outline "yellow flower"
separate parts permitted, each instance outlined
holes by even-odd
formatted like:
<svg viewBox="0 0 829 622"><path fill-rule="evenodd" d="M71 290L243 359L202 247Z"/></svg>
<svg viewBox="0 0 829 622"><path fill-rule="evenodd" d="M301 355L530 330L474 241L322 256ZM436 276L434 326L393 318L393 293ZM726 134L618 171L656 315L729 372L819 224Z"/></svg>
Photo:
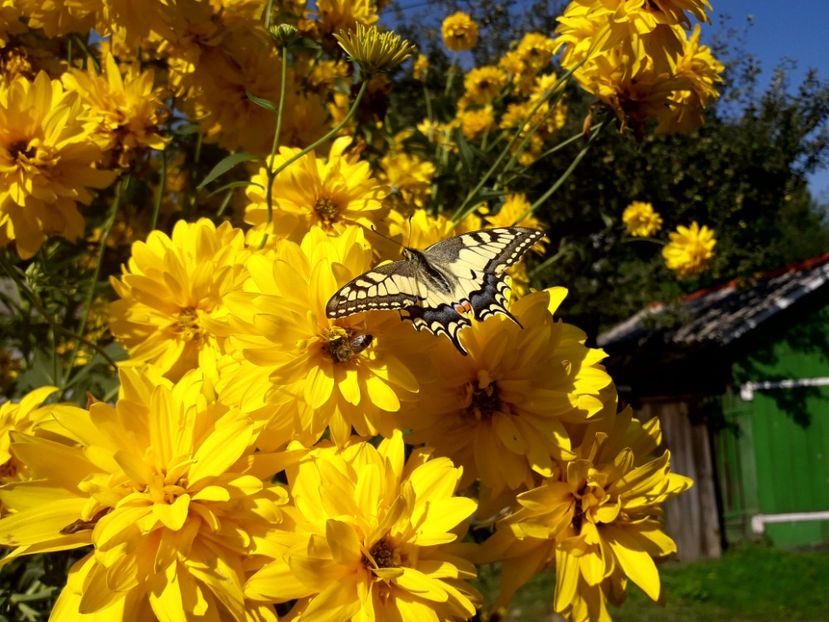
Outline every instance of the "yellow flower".
<svg viewBox="0 0 829 622"><path fill-rule="evenodd" d="M273 220L268 231L277 238L289 238L297 242L314 226L333 234L341 233L348 225L358 224L368 229L383 219L387 211L383 203L386 193L378 181L373 177L368 163L348 154L346 150L352 141L351 137L341 137L334 141L326 158L319 157L313 152L305 155L279 174L272 184ZM245 211L245 221L255 226L248 235L257 244L267 226L267 171L262 167L252 180L255 185L249 186L246 193L250 202ZM275 169L298 153L299 149L282 147L269 164Z"/></svg>
<svg viewBox="0 0 829 622"><path fill-rule="evenodd" d="M429 68L429 60L425 55L419 54L415 60L413 66L413 76L416 80L425 81Z"/></svg>
<svg viewBox="0 0 829 622"><path fill-rule="evenodd" d="M473 213L460 222L456 223L442 214L431 215L426 209L417 209L412 211L407 215L397 211L390 212L390 233L403 244L410 248L422 249L447 238L463 233L482 229L483 225L480 217Z"/></svg>
<svg viewBox="0 0 829 622"><path fill-rule="evenodd" d="M100 138L102 148L112 153L113 160L118 166L127 167L133 159L148 149L163 150L166 142L159 132L159 126L163 119L159 90L153 88L154 74L152 69L141 72L137 65L131 65L123 78L112 54L108 53L102 59L103 72L98 74L90 62L86 72L76 69L71 70L62 77L63 83L67 90L79 93L82 99L91 109L93 118L97 118L98 126L96 132Z"/></svg>
<svg viewBox="0 0 829 622"><path fill-rule="evenodd" d="M475 46L478 36L478 27L468 14L459 11L448 16L442 21L441 32L444 44L450 51L459 51L470 50Z"/></svg>
<svg viewBox="0 0 829 622"><path fill-rule="evenodd" d="M69 2L65 0L17 0L16 4L21 15L27 18L29 27L33 29L42 29L48 38L52 38L72 33L86 33L95 25L95 12L100 10L101 0L80 0Z"/></svg>
<svg viewBox="0 0 829 622"><path fill-rule="evenodd" d="M289 614L307 620L414 620L432 622L470 619L481 597L468 582L475 577L475 567L458 554L462 551L456 543L466 532L465 520L475 511L475 502L470 498L453 496L462 473L446 458L432 458L426 450L415 450L404 464L404 446L401 433L397 430L391 439L384 440L376 449L369 443L358 443L340 451L333 448L315 449L288 471L288 483L295 505L287 509L298 523L294 532L284 536L295 542L291 548L250 577L244 591L251 600L282 603L297 600Z"/></svg>
<svg viewBox="0 0 829 622"><path fill-rule="evenodd" d="M482 108L459 111L458 116L461 126L461 130L465 138L469 140L473 140L477 138L482 134L493 127L495 123L493 112L491 106L486 106Z"/></svg>
<svg viewBox="0 0 829 622"><path fill-rule="evenodd" d="M75 563L50 616L56 620L80 620L82 613L98 615L97 619L164 620L183 621L208 610L218 617L244 622L246 614L243 586L246 572L279 516L286 495L281 487L270 483L271 473L259 466L253 455L256 431L251 419L209 400L197 371L175 385L149 371L122 369L121 394L115 406L99 401L85 409L52 407L52 414L78 445L69 445L38 437L18 435L10 451L31 470L33 481L7 485L0 490L0 499L13 511L0 521L0 546L16 547L3 561L29 554L92 546L92 551Z"/></svg>
<svg viewBox="0 0 829 622"><path fill-rule="evenodd" d="M686 131L702 122L702 107L717 94L713 84L718 81L722 67L704 46L700 47L698 26L689 42L684 27L688 26L686 12L704 18L704 9L709 7L707 0L668 0L658 3L625 2L614 8L604 4L597 6L590 0L573 0L559 19L557 47L565 49L560 62L565 69L575 69L574 77L584 89L598 97L616 112L623 124L630 123L639 135L643 132L645 121L652 118L659 122L658 132Z"/></svg>
<svg viewBox="0 0 829 622"><path fill-rule="evenodd" d="M475 68L466 74L464 81L464 89L465 87L464 99L473 104L487 104L500 94L502 90L507 83L507 76L502 70L495 66L489 65Z"/></svg>
<svg viewBox="0 0 829 622"><path fill-rule="evenodd" d="M337 445L347 444L353 426L359 434L390 434L402 399L411 398L419 389L416 357L429 344L409 327L402 327L396 313L367 313L335 320L326 317L325 307L330 297L346 282L371 268L375 260L361 228L350 225L334 238L317 227L308 232L300 245L284 239L276 243L272 252L251 257L247 267L251 276L244 290L224 297L231 314L228 350L242 354L237 366L228 368L218 388L222 401L231 404L241 404L242 410L269 418L273 448L295 438L310 446L329 428Z"/></svg>
<svg viewBox="0 0 829 622"><path fill-rule="evenodd" d="M10 35L18 34L26 30L26 26L20 19L20 9L18 0L0 0L0 50L4 49L9 42Z"/></svg>
<svg viewBox="0 0 829 622"><path fill-rule="evenodd" d="M281 60L263 29L237 28L224 32L220 45L198 47L196 51L181 50L180 55L171 58L171 82L181 96L183 109L203 127L208 141L217 143L229 150L242 150L262 155L270 153L275 127L275 115L249 99L248 93L278 105L280 100ZM313 92L301 90L298 85L299 77L289 69L283 111L284 124L280 140L280 145L303 146L319 138L328 120L323 98Z"/></svg>
<svg viewBox="0 0 829 622"><path fill-rule="evenodd" d="M524 64L524 71L529 71L535 74L549 67L554 52L555 42L548 37L539 33L531 32L525 34L517 46L516 51L519 57Z"/></svg>
<svg viewBox="0 0 829 622"><path fill-rule="evenodd" d="M111 304L111 332L128 348L131 363L152 363L170 378L177 379L190 369L200 368L212 378L216 376L217 359L223 351L223 337L217 333L225 320L227 311L223 300L229 293L241 287L247 275L243 264L249 252L245 249L243 232L224 222L218 229L209 219L201 219L195 223L177 222L170 237L160 231L152 231L145 242L135 242L132 246L132 255L120 279L111 278L111 284L121 299Z"/></svg>
<svg viewBox="0 0 829 622"><path fill-rule="evenodd" d="M625 208L622 217L623 222L629 234L636 237L648 237L653 235L661 229L663 220L659 214L655 212L651 203L638 201L634 201Z"/></svg>
<svg viewBox="0 0 829 622"><path fill-rule="evenodd" d="M346 53L351 61L356 62L360 67L362 71L369 75L390 70L397 66L414 53L415 46L392 31L383 32L375 26L366 27L361 24L356 24L353 30L343 30L334 35L340 46Z"/></svg>
<svg viewBox="0 0 829 622"><path fill-rule="evenodd" d="M607 391L613 391L611 380L600 364L605 355L602 351L585 347L585 334L573 326L553 320L552 314L566 295L563 287L530 294L514 302L510 308L524 328L500 315L475 324L460 333L460 339L470 354L462 356L443 340L436 340L432 367L441 370L438 378L424 386L421 401L402 413L401 421L412 430L411 440L424 442L463 468L463 484L468 485L478 477L482 484L482 502L490 494L496 502L504 493L534 486L536 475L551 476L555 466L554 459L569 455L571 441L563 422L586 422L600 414L605 407L602 398Z"/></svg>
<svg viewBox="0 0 829 622"><path fill-rule="evenodd" d="M697 275L706 269L708 265L713 258L716 241L713 231L704 225L700 227L695 221L688 227L679 225L676 231L669 234L670 241L663 249L662 254L667 267L671 270L680 278L689 278Z"/></svg>
<svg viewBox="0 0 829 622"><path fill-rule="evenodd" d="M658 117L659 125L656 130L664 133L679 132L689 132L703 124L703 109L713 100L717 99L719 95L716 85L722 82L721 74L724 70L724 66L713 55L709 47L699 43L700 29L697 24L690 39L682 35L683 51L676 63L674 70L676 76L687 81L684 89L675 91L669 97L669 107Z"/></svg>
<svg viewBox="0 0 829 622"><path fill-rule="evenodd" d="M426 137L428 141L435 143L447 149L457 148L454 142L452 134L454 127L453 123L439 123L425 119L416 125L417 129Z"/></svg>
<svg viewBox="0 0 829 622"><path fill-rule="evenodd" d="M379 160L380 168L379 179L389 187L389 192L386 198L395 209L418 207L423 208L431 193L432 180L435 170L434 164L428 160L421 159L418 155L404 151L397 151L385 155Z"/></svg>
<svg viewBox="0 0 829 622"><path fill-rule="evenodd" d="M375 6L371 0L320 0L316 2L319 31L321 35L330 35L341 30L354 30L357 24L364 26L369 26L374 24L378 21L378 17Z"/></svg>
<svg viewBox="0 0 829 622"><path fill-rule="evenodd" d="M92 127L87 121L89 110L82 103L77 94L65 92L59 81L52 81L41 71L32 83L20 76L8 84L0 84L0 246L15 242L17 252L23 258L29 258L39 249L46 235L57 234L73 241L83 234L84 221L76 206L78 202L88 205L93 196L89 188L105 188L115 179L114 173L97 169L96 164L102 153L92 134Z"/></svg>
<svg viewBox="0 0 829 622"><path fill-rule="evenodd" d="M54 422L50 406L43 406L43 402L51 395L57 391L57 387L45 386L32 391L26 395L17 403L8 400L0 405L0 485L25 479L27 474L26 465L17 458L9 448L14 441L13 436L17 434L26 434L31 435L45 432L59 435L59 427ZM0 516L4 515L4 506L0 499Z"/></svg>
<svg viewBox="0 0 829 622"><path fill-rule="evenodd" d="M676 551L675 543L662 531L660 506L693 485L689 478L670 472L670 454L667 450L657 457L653 456L661 437L657 418L643 424L632 418L632 411L628 408L618 415L606 417L585 427L578 436L582 439L573 458L565 461L536 487L519 495L510 514L498 522L495 534L484 543L481 559L502 560L500 604L508 602L517 589L534 574L554 564L556 575L555 610L571 620L611 622L606 603L608 599L618 606L624 599L627 579L633 581L654 601L660 597L660 581L653 558L666 556Z"/></svg>

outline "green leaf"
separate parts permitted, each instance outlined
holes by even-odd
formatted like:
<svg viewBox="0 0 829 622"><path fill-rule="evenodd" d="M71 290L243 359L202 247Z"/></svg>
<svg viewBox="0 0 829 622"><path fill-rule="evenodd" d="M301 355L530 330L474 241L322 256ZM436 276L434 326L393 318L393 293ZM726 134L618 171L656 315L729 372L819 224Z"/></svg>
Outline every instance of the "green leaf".
<svg viewBox="0 0 829 622"><path fill-rule="evenodd" d="M260 159L259 156L245 152L238 152L227 156L217 163L197 187L199 189L204 187L242 162L251 161Z"/></svg>
<svg viewBox="0 0 829 622"><path fill-rule="evenodd" d="M278 104L275 103L265 98L261 98L254 95L246 91L246 97L252 102L258 106L275 114L278 112Z"/></svg>
<svg viewBox="0 0 829 622"><path fill-rule="evenodd" d="M256 186L264 190L264 185L251 181L247 180L242 181L236 181L225 184L218 188L210 192L207 196L210 197L232 188L252 186Z"/></svg>

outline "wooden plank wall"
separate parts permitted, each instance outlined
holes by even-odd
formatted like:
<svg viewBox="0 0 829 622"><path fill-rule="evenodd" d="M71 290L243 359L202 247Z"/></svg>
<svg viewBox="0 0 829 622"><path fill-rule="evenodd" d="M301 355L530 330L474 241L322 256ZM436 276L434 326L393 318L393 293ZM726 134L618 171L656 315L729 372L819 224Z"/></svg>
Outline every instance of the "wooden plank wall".
<svg viewBox="0 0 829 622"><path fill-rule="evenodd" d="M677 542L679 560L689 561L701 558L718 558L721 554L721 526L717 507L715 481L716 473L710 448L707 427L704 423L692 423L688 415L690 406L687 401L660 401L645 402L637 410L637 416L644 421L656 416L660 419L663 435L663 443L671 453L671 471L692 477L695 483L692 488L664 505L666 532Z"/></svg>

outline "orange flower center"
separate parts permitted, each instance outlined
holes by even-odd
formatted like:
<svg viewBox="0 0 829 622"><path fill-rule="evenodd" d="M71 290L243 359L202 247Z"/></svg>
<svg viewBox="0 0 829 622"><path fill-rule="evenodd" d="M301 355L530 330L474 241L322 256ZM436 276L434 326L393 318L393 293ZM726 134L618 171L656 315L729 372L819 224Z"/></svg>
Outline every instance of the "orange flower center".
<svg viewBox="0 0 829 622"><path fill-rule="evenodd" d="M491 418L493 414L503 411L503 405L499 395L497 384L486 370L479 370L477 378L468 385L468 389L471 393L471 397L469 405L467 408L467 414L479 421Z"/></svg>
<svg viewBox="0 0 829 622"><path fill-rule="evenodd" d="M204 330L200 325L197 310L192 307L186 307L180 311L173 325L173 330L184 341L191 341L202 342L204 339Z"/></svg>
<svg viewBox="0 0 829 622"><path fill-rule="evenodd" d="M363 565L368 568L386 568L399 566L399 560L394 548L387 538L382 538L372 546L367 556L363 554L362 561Z"/></svg>
<svg viewBox="0 0 829 622"><path fill-rule="evenodd" d="M318 217L322 222L324 227L329 227L337 220L340 210L340 206L333 200L329 197L323 196L317 199L313 208Z"/></svg>

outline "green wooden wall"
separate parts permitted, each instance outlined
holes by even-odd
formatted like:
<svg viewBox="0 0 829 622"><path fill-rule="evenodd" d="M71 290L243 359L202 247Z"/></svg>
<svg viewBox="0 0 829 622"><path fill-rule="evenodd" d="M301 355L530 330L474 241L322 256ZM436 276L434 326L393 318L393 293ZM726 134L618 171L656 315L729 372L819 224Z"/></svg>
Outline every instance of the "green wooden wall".
<svg viewBox="0 0 829 622"><path fill-rule="evenodd" d="M780 322L762 332L756 331L747 338L733 368L735 383L734 391L723 397L722 404L725 427L716 437L717 457L727 540L732 542L751 536L750 517L758 513L769 514L816 511L829 511L829 387L783 388L755 391L752 401L744 401L738 396L741 383L807 378L829 377L829 304L799 313L783 313L786 323ZM789 548L829 543L829 521L809 521L796 523L766 524L766 535L776 545Z"/></svg>

